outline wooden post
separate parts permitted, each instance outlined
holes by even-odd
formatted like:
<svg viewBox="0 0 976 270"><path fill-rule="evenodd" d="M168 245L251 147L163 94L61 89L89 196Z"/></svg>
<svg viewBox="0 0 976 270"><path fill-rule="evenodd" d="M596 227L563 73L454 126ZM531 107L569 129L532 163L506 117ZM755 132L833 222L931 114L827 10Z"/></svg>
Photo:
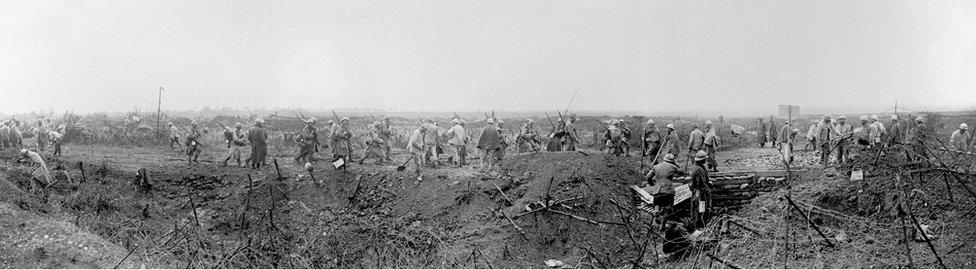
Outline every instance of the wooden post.
<svg viewBox="0 0 976 270"><path fill-rule="evenodd" d="M273 160L273 164L274 163L277 175L277 178L278 180L283 179L283 178L281 174L279 166L276 158L274 158Z"/></svg>
<svg viewBox="0 0 976 270"><path fill-rule="evenodd" d="M910 210L904 207L903 207L901 203L898 207L906 212L911 219L919 233L921 234L927 245L930 249L935 257L936 257L937 261L943 269L947 269L942 259L937 252L934 246L920 225L920 224Z"/></svg>

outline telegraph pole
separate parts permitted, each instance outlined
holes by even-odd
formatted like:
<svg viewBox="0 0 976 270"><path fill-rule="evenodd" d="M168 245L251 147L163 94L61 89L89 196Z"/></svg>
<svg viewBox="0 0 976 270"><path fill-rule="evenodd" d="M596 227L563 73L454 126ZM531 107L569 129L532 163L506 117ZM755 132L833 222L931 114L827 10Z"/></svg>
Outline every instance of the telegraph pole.
<svg viewBox="0 0 976 270"><path fill-rule="evenodd" d="M160 134L159 131L161 119L161 93L164 89L163 87L159 87L158 92L158 97L157 116L157 121L156 128L157 134Z"/></svg>

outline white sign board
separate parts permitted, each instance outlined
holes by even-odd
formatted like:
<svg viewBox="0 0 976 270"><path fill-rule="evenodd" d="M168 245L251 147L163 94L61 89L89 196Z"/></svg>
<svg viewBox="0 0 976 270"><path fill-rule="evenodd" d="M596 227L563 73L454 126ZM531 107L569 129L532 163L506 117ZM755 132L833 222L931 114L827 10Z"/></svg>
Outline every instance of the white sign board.
<svg viewBox="0 0 976 270"><path fill-rule="evenodd" d="M850 180L853 181L859 181L864 179L864 172L861 170L855 170L857 171L852 171L851 174Z"/></svg>
<svg viewBox="0 0 976 270"><path fill-rule="evenodd" d="M799 116L799 106L791 105L779 105L778 116L782 118L795 118Z"/></svg>

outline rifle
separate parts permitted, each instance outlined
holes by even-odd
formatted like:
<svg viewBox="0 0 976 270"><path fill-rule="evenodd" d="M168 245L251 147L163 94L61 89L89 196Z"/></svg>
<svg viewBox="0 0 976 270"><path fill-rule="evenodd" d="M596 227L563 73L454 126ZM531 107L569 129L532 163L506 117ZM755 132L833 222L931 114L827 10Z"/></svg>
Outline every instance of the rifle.
<svg viewBox="0 0 976 270"><path fill-rule="evenodd" d="M552 132L555 133L555 128L556 128L552 121L551 120L550 115L549 117L548 113L545 113L546 116L548 121L550 124Z"/></svg>

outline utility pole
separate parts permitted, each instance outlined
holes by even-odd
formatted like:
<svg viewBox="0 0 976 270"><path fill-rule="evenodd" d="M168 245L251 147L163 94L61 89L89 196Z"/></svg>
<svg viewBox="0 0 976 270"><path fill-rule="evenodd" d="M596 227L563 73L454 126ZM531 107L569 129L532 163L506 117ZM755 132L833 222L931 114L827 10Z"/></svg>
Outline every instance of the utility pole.
<svg viewBox="0 0 976 270"><path fill-rule="evenodd" d="M164 89L163 87L159 87L158 92L158 97L157 116L157 121L156 128L157 134L159 134L161 118L161 93Z"/></svg>

